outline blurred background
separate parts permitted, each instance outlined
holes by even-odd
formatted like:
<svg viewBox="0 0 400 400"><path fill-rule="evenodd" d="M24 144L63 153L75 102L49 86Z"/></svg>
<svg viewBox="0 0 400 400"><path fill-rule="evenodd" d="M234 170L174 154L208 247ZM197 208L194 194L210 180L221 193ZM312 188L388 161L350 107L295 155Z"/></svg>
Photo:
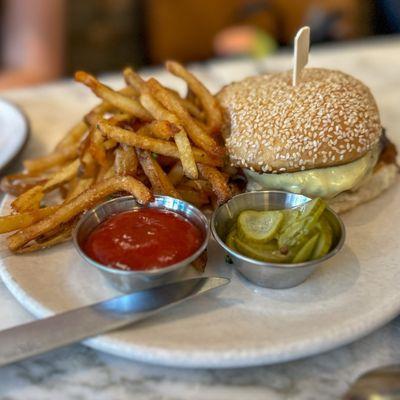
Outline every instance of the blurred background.
<svg viewBox="0 0 400 400"><path fill-rule="evenodd" d="M245 57L264 57L291 45L297 29L304 25L310 25L312 34L312 43L363 40L368 40L373 36L394 34L400 32L400 0L83 0L0 0L0 89L32 85L69 76L77 69L84 69L94 73L118 70L129 64L137 68L159 64L169 57L184 62L202 61L212 58Z"/></svg>

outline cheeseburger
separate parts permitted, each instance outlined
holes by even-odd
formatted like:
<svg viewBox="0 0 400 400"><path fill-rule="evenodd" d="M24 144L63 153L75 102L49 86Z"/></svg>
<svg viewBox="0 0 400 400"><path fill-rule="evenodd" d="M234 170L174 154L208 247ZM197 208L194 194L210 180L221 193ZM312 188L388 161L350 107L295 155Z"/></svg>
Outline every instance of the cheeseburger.
<svg viewBox="0 0 400 400"><path fill-rule="evenodd" d="M292 73L288 72L251 77L224 87L217 96L224 110L224 133L227 149L232 165L242 167L248 181L248 190L279 189L303 194L310 197L321 197L327 199L335 210L343 212L377 196L395 182L398 171L396 164L396 149L385 136L381 124L377 105L368 87L354 77L339 71L316 68L303 69L300 82L292 87Z"/></svg>

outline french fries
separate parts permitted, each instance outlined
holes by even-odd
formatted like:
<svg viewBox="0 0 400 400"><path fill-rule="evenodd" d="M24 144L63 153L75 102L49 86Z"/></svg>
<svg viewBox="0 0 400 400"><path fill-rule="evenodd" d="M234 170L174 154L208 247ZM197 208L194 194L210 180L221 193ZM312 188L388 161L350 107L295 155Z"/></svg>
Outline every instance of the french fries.
<svg viewBox="0 0 400 400"><path fill-rule="evenodd" d="M49 215L55 212L60 206L50 206L48 207L42 208L35 210L17 214L13 214L5 216L0 216L0 233L6 233L10 232L27 227Z"/></svg>
<svg viewBox="0 0 400 400"><path fill-rule="evenodd" d="M214 138L210 136L201 128L180 103L176 98L155 79L151 78L147 83L149 89L153 96L171 112L175 114L182 122L193 142L208 153L216 157L222 157L226 154L224 148L217 143Z"/></svg>
<svg viewBox="0 0 400 400"><path fill-rule="evenodd" d="M116 174L119 175L124 176L128 175L133 176L136 174L138 167L138 159L134 148L125 144L121 144L115 151L115 158L114 169Z"/></svg>
<svg viewBox="0 0 400 400"><path fill-rule="evenodd" d="M155 193L183 199L199 207L208 207L222 203L238 190L230 176L235 174L225 167L225 151L217 136L221 125L221 113L217 101L201 83L179 63L169 62L166 68L186 82L188 89L188 97L182 98L174 89L163 87L156 79L145 80L131 68L126 68L123 72L127 86L119 90L115 90L98 81L94 76L82 71L75 73L75 79L90 88L101 101L98 105L82 116L82 120L75 124L59 142L50 154L24 161L24 173L11 175L2 179L1 189L17 197L11 203L12 215L0 216L0 233L14 232L7 240L10 251L22 253L40 250L68 240L80 214L97 204L109 195L126 192L134 196L139 203L145 204L151 201ZM192 264L198 271L203 271L206 263L206 252Z"/></svg>
<svg viewBox="0 0 400 400"><path fill-rule="evenodd" d="M196 95L203 107L206 115L207 126L209 127L212 133L216 133L220 131L222 124L222 112L216 99L200 81L180 64L173 61L166 61L166 67L170 72L186 81L191 92Z"/></svg>
<svg viewBox="0 0 400 400"><path fill-rule="evenodd" d="M117 108L134 116L140 118L144 120L151 120L151 116L136 99L125 96L100 83L96 78L89 74L83 71L79 71L75 73L75 80L82 83L91 88L94 93L104 100L108 102Z"/></svg>
<svg viewBox="0 0 400 400"><path fill-rule="evenodd" d="M50 169L54 167L59 166L68 161L75 158L78 153L78 144L72 144L59 149L52 153L47 156L40 157L33 159L24 161L24 166L29 173L39 173Z"/></svg>
<svg viewBox="0 0 400 400"><path fill-rule="evenodd" d="M174 140L178 149L179 155L182 165L185 176L190 179L198 179L198 172L193 152L188 138L185 131L182 129L174 135Z"/></svg>
<svg viewBox="0 0 400 400"><path fill-rule="evenodd" d="M176 145L171 142L142 135L138 133L110 125L107 121L103 120L98 122L97 126L107 137L112 139L119 143L124 143L128 145L146 150L159 154L180 159L179 158L179 152ZM192 147L193 154L196 161L205 164L215 166L222 166L223 162L221 159L210 156L202 150L195 147Z"/></svg>
<svg viewBox="0 0 400 400"><path fill-rule="evenodd" d="M231 191L223 174L217 169L210 166L199 163L198 168L201 176L205 179L210 182L212 189L215 193L218 205L222 204L228 200L232 197Z"/></svg>
<svg viewBox="0 0 400 400"><path fill-rule="evenodd" d="M180 198L178 191L174 187L160 166L157 162L151 155L148 151L138 149L136 150L138 157L139 161L145 174L148 178L152 186L154 193L173 197Z"/></svg>
<svg viewBox="0 0 400 400"><path fill-rule="evenodd" d="M121 191L127 192L135 197L140 204L146 204L152 200L152 195L148 188L140 182L132 177L115 177L100 182L90 188L55 211L54 214L50 215L30 226L20 230L7 239L9 248L14 251L22 247L32 240L50 231L60 225L69 221L82 212L92 207L108 195Z"/></svg>

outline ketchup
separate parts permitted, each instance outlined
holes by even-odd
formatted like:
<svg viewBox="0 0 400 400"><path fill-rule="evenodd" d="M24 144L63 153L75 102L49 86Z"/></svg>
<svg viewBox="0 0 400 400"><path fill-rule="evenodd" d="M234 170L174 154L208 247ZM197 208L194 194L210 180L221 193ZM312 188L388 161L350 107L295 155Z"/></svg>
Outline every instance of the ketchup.
<svg viewBox="0 0 400 400"><path fill-rule="evenodd" d="M153 208L141 208L114 215L104 221L91 232L83 246L85 253L94 260L102 264L119 269L130 270L149 270L167 267L188 257L198 250L202 243L203 236L199 228L180 215L170 211Z"/></svg>

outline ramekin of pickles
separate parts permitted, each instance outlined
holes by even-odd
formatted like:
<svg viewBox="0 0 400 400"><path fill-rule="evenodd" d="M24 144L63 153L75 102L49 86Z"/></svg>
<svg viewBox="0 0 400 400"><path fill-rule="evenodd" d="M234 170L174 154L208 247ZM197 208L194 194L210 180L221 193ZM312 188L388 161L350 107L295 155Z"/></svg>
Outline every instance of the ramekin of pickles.
<svg viewBox="0 0 400 400"><path fill-rule="evenodd" d="M228 253L233 262L234 267L249 280L260 286L274 288L285 288L297 285L305 280L314 270L318 264L331 257L339 251L343 244L345 235L343 223L337 215L327 207L326 202L319 198L312 200L304 196L287 192L275 191L266 191L262 192L249 192L236 196L217 210L214 214L211 223L212 232L216 240Z"/></svg>

